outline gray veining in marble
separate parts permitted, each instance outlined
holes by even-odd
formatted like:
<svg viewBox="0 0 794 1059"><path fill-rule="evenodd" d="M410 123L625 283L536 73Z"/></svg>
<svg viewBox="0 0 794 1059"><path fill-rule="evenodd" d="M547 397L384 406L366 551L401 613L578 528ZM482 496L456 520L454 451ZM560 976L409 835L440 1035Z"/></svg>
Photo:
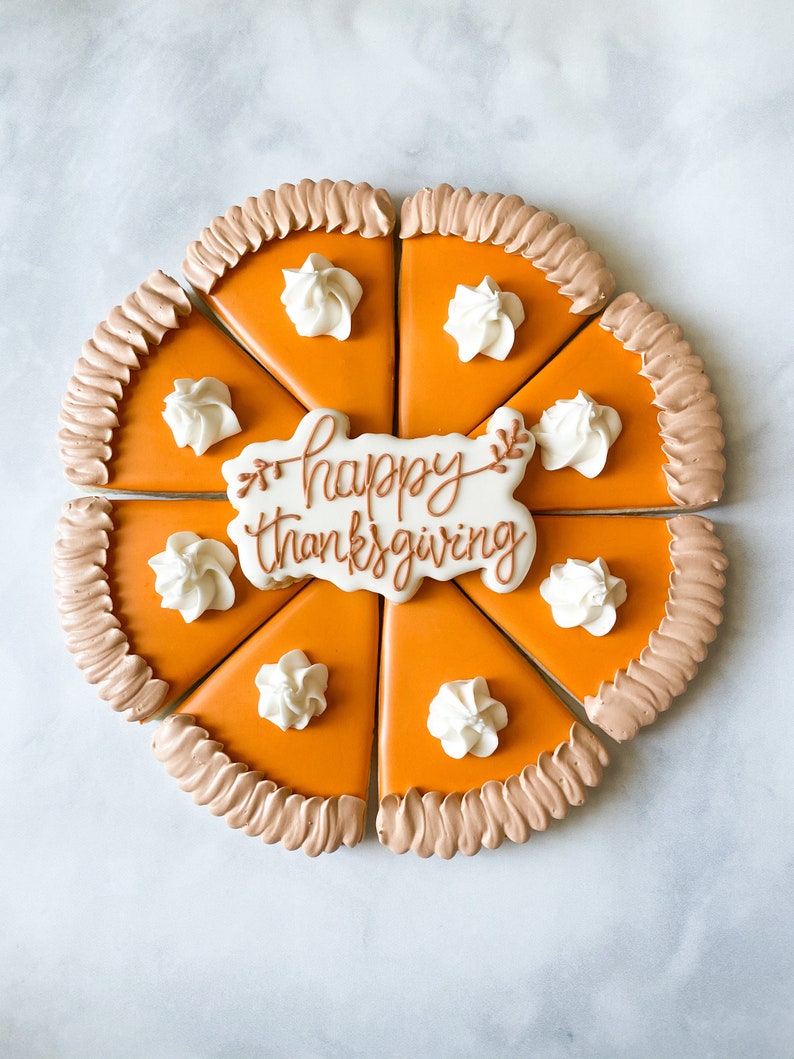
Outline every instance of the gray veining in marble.
<svg viewBox="0 0 794 1059"><path fill-rule="evenodd" d="M3 496L16 498L2 519L2 766L0 778L0 1054L11 1057L409 1057L789 1057L794 1053L791 763L794 606L792 415L792 7L784 0L486 2L276 2L5 0L0 7L0 299ZM94 323L156 266L177 274L184 246L214 214L267 185L325 175L387 185L397 197L441 180L521 195L573 222L609 260L621 283L674 315L706 360L725 415L730 465L725 503L715 515L732 563L724 629L693 687L669 715L616 753L603 785L569 820L527 844L448 863L393 857L374 841L315 861L246 839L191 805L148 752L149 732L110 714L71 663L54 612L49 566L57 508L72 494L57 461L53 436L59 399L81 345Z"/></svg>

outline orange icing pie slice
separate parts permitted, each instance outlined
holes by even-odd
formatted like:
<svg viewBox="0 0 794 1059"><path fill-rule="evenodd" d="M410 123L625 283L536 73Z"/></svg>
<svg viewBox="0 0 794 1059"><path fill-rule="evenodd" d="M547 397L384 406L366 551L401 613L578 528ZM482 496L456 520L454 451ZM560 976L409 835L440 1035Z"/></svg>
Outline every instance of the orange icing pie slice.
<svg viewBox="0 0 794 1059"><path fill-rule="evenodd" d="M156 737L155 752L182 784L203 801L214 797L221 811L223 795L228 793L228 762L234 762L234 782L249 782L248 812L237 804L234 819L244 818L247 832L260 834L268 841L282 840L291 833L296 844L316 843L321 836L323 850L359 841L363 828L374 724L379 632L378 596L365 592L345 593L328 583L312 582L256 632L187 699ZM257 678L264 665L270 670L296 650L312 664L328 670L324 709L301 729L283 728L260 714ZM208 755L215 741L223 747L227 760L215 749L212 767L205 756L198 768L193 757L194 741L200 737ZM269 673L271 695L279 697L279 680L286 686L287 678ZM299 700L303 686L299 678L290 685L291 693ZM281 805L293 801L285 820L279 820ZM273 787L262 791L261 782Z"/></svg>
<svg viewBox="0 0 794 1059"><path fill-rule="evenodd" d="M61 449L69 477L79 485L148 492L223 493L227 489L220 468L247 444L263 437L290 437L306 410L250 357L191 305L178 283L159 271L143 284L96 329L78 364L62 412ZM184 431L181 448L164 416L167 398L174 393L178 379L197 383L210 377L229 389L235 432L212 443L199 455L191 445L203 432L196 422L201 411L217 419L218 403L202 398L181 412Z"/></svg>
<svg viewBox="0 0 794 1059"><path fill-rule="evenodd" d="M145 366L131 381L119 408L119 443L109 464L110 485L118 489L160 491L225 492L226 484L221 473L222 464L237 455L243 446L262 437L290 437L305 411L275 380L194 309L179 330L170 333L155 354L150 356ZM175 380L186 377L197 380L207 377L216 378L228 386L231 394L231 407L240 425L240 431L216 443L199 456L189 444L176 448L173 434L162 415L164 398L174 391Z"/></svg>
<svg viewBox="0 0 794 1059"><path fill-rule="evenodd" d="M481 786L490 780L506 780L567 738L574 718L503 635L451 584L427 582L412 600L403 604L385 603L380 690L380 734L379 779L382 795L389 793L403 795L413 786L423 793L438 791L443 795ZM449 757L427 729L429 705L443 683L483 676L492 697L506 706L509 721L493 754L482 759L467 754L461 761Z"/></svg>
<svg viewBox="0 0 794 1059"><path fill-rule="evenodd" d="M307 408L328 407L343 409L350 418L353 432L392 432L394 373L394 287L392 230L394 219L392 203L367 185L332 186L336 195L323 185L306 181L296 187L286 185L215 221L190 249L183 269L188 280L203 296L227 327ZM307 337L299 333L282 300L286 283L284 271L300 270L314 253L351 275L362 289L361 299L352 311L349 336L343 340L325 332ZM226 244L230 244L235 266L230 269ZM311 290L304 295L309 302L316 294ZM242 210L246 225L243 236Z"/></svg>
<svg viewBox="0 0 794 1059"><path fill-rule="evenodd" d="M531 571L516 592L501 596L483 591L479 579L466 574L455 583L544 670L585 706L591 719L616 739L628 738L663 711L694 674L715 631L723 581L724 558L709 521L697 516L681 516L667 521L644 516L536 516L537 550ZM595 635L583 627L560 627L541 587L553 568L575 558L589 563L603 557L611 574L626 582L626 601L617 607L614 627L605 635Z"/></svg>
<svg viewBox="0 0 794 1059"><path fill-rule="evenodd" d="M413 848L424 856L432 852L443 854L453 826L456 847L461 843L472 853L489 834L493 845L506 817L519 812L514 803L527 793L510 791L527 766L535 766L563 746L562 756L567 755L574 725L588 764L573 768L569 781L577 796L564 807L584 800L583 789L608 758L596 739L588 738L575 718L507 639L451 584L427 582L412 600L399 606L385 602L380 688L379 776L382 810L379 830L382 841L399 849ZM507 724L498 734L498 746L492 754L482 758L466 754L460 761L448 755L439 740L428 731L429 707L442 685L484 677L489 694L507 710ZM462 812L460 796L477 791L471 811ZM411 835L406 835L406 814L411 820ZM529 832L529 815L523 822Z"/></svg>
<svg viewBox="0 0 794 1059"><path fill-rule="evenodd" d="M609 448L604 469L593 478L587 478L571 465L545 470L538 451L516 495L532 511L662 509L676 506L700 507L719 498L723 463L719 450L719 438L710 439L711 431L719 431L719 420L714 421L713 400L700 363L686 347L670 356L669 343L655 342L652 347L636 347L630 329L623 343L613 332L617 322L626 318L636 303L636 295L619 297L602 317L589 323L555 357L504 403L522 413L527 425L538 425L544 411L559 402L575 399L579 391L619 413L622 430ZM672 391L684 388L687 397L677 401ZM471 434L478 437L487 428L484 421ZM639 316L637 330L641 330L648 316Z"/></svg>
<svg viewBox="0 0 794 1059"><path fill-rule="evenodd" d="M598 404L614 408L620 418L622 430L609 449L604 470L593 478L587 478L571 465L548 471L542 466L539 448L516 495L533 511L633 508L657 509L672 506L662 466L665 462L650 382L637 373L640 365L637 355L628 351L594 321L583 329L519 391L509 397L505 403L521 413L529 427L538 424L544 411L554 406L557 401L574 399L581 389ZM480 424L471 436L482 434L486 424Z"/></svg>
<svg viewBox="0 0 794 1059"><path fill-rule="evenodd" d="M613 277L570 226L559 225L553 215L538 212L515 197L474 195L443 186L432 191L427 189L404 202L401 225L399 431L405 437L472 430L563 345L586 320L588 314L599 310L614 287ZM458 285L476 288L489 275L502 290L518 297L526 318L515 330L514 343L503 361L481 354L462 362L455 338L443 330Z"/></svg>
<svg viewBox="0 0 794 1059"><path fill-rule="evenodd" d="M93 681L99 683L100 694L131 719L145 719L176 700L229 655L239 644L299 591L303 585L293 585L266 593L254 589L236 564L229 577L234 591L234 604L227 610L208 609L188 624L178 609L164 609L149 560L165 551L170 535L187 532L231 546L225 529L230 517L226 502L210 500L109 500L85 497L68 505L60 524L59 580L62 602L70 611L70 646Z"/></svg>
<svg viewBox="0 0 794 1059"><path fill-rule="evenodd" d="M103 699L131 720L157 719L152 749L181 787L234 828L313 856L363 839L374 730L378 732L378 838L393 851L445 857L521 841L569 813L600 780L609 757L594 728L622 741L653 721L693 678L721 619L724 557L710 521L693 514L640 518L639 511L692 511L720 498L723 468L721 422L707 376L676 324L631 293L612 298L615 277L572 227L516 198L442 186L411 195L402 207L399 329L395 327L394 208L387 192L362 184L307 180L265 191L212 221L187 251L183 273L214 315L202 316L176 281L157 271L108 315L85 344L64 397L59 442L68 477L79 488L116 490L121 497L84 496L64 506L56 549L56 590L68 647Z"/></svg>

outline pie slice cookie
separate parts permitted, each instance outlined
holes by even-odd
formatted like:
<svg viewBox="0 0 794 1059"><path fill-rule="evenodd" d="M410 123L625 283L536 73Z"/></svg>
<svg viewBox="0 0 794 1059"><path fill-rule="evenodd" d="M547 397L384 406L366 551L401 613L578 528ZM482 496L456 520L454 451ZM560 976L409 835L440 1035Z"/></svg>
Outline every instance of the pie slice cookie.
<svg viewBox="0 0 794 1059"><path fill-rule="evenodd" d="M646 517L550 515L536 517L537 549L532 568L522 585L508 596L488 592L476 576L464 575L455 583L547 673L583 704L591 720L618 741L633 737L641 727L654 721L684 689L704 658L720 622L726 561L711 522L697 515L682 515L669 520ZM625 582L626 598L616 609L614 628L598 636L582 626L560 627L542 586L553 570L573 559L589 563L604 559L611 575Z"/></svg>
<svg viewBox="0 0 794 1059"><path fill-rule="evenodd" d="M323 407L342 408L351 420L353 433L392 431L394 395L394 280L392 232L395 212L388 194L364 184L303 181L294 186L289 184L265 192L215 219L188 248L183 273L232 333L309 409ZM349 335L343 339L328 333L301 334L283 302L288 278L306 267L313 254L348 274L360 285L360 299L352 310ZM318 290L327 281L320 268L313 287L306 277L297 277L296 308L307 311L303 330L317 323L312 315Z"/></svg>
<svg viewBox="0 0 794 1059"><path fill-rule="evenodd" d="M506 837L526 842L531 830L545 829L551 817L564 818L570 806L583 803L587 786L595 786L608 759L603 746L575 718L509 641L453 584L426 581L412 601L397 605L385 602L380 679L379 760L380 808L377 831L382 842L394 851L449 857L459 850L472 855L483 845L494 848ZM498 734L498 746L489 756L452 758L428 728L429 708L443 684L471 681L478 677L486 681L488 693L507 710L507 724Z"/></svg>
<svg viewBox="0 0 794 1059"><path fill-rule="evenodd" d="M227 610L209 609L188 623L179 610L165 608L155 586L155 573L148 561L163 552L172 534L189 533L230 546L225 530L231 513L226 502L210 500L110 500L98 497L84 497L68 503L59 522L55 569L59 605L69 647L89 682L98 684L99 695L131 720L145 720L176 701L237 648L238 644L304 587L300 583L265 593L253 588L236 564L229 577L234 591L233 603Z"/></svg>
<svg viewBox="0 0 794 1059"><path fill-rule="evenodd" d="M696 509L719 500L722 491L723 439L717 403L700 359L693 355L678 326L631 293L618 296L599 318L588 324L543 368L504 403L521 412L527 425L538 425L544 411L561 402L572 402L581 390L599 405L616 410L623 428L609 448L603 470L591 479L571 465L547 471L537 453L515 495L533 512L551 511ZM573 455L580 438L571 419L559 426L566 455ZM487 428L484 421L471 435L478 436Z"/></svg>
<svg viewBox="0 0 794 1059"><path fill-rule="evenodd" d="M471 431L543 364L585 323L589 315L602 309L616 283L599 255L591 251L570 225L560 224L554 215L536 210L515 196L487 195L442 185L434 189L424 189L404 202L401 220L399 427L402 437ZM502 291L518 297L525 318L515 329L513 346L502 360L481 353L463 361L457 340L445 330L450 307L459 285L476 289L486 277L491 277Z"/></svg>
<svg viewBox="0 0 794 1059"><path fill-rule="evenodd" d="M224 461L237 455L247 443L264 438L290 437L306 410L257 363L192 306L180 285L160 271L154 273L98 326L85 346L64 398L59 439L68 478L82 487L135 491L185 493L223 493L227 487L220 470ZM230 408L225 411L211 394L183 403L175 422L177 435L164 417L167 397L175 393L179 380L196 385L210 377L229 390ZM232 432L214 441L200 421L203 415L210 428L220 415L231 416ZM210 446L198 453L200 438Z"/></svg>
<svg viewBox="0 0 794 1059"><path fill-rule="evenodd" d="M280 841L288 848L302 847L310 856L359 842L363 834L375 713L379 627L378 597L368 592L346 593L327 583L315 581L286 604L201 685L157 730L152 744L156 755L185 790L231 825L270 842ZM301 680L308 666L325 669L313 690L322 694L323 708L302 727L282 727L261 713L260 688L266 711L287 696L289 719L293 720L312 677ZM303 656L296 665L290 661L296 653Z"/></svg>

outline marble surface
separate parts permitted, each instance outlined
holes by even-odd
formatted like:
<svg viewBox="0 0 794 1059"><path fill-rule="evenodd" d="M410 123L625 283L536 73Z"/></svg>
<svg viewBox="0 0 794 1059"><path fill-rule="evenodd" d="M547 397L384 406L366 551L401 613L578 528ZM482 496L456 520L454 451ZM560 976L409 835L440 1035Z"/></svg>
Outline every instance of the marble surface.
<svg viewBox="0 0 794 1059"><path fill-rule="evenodd" d="M0 1054L17 1057L412 1056L783 1057L794 1050L791 776L794 568L791 561L792 485L792 10L787 0L511 2L242 2L220 6L201 0L54 3L6 0L0 8L2 380L2 641L3 763L0 784ZM614 763L587 806L527 845L445 862L392 856L370 834L359 848L316 860L246 839L191 804L148 752L149 730L123 722L100 703L65 652L48 571L58 509L73 493L61 474L53 439L59 400L79 349L94 323L157 266L177 275L184 246L216 212L262 188L306 176L365 179L400 195L439 181L519 194L570 221L607 257L619 280L677 319L706 361L725 416L730 466L725 502L714 515L732 562L724 628L695 684L670 714L614 754Z"/></svg>

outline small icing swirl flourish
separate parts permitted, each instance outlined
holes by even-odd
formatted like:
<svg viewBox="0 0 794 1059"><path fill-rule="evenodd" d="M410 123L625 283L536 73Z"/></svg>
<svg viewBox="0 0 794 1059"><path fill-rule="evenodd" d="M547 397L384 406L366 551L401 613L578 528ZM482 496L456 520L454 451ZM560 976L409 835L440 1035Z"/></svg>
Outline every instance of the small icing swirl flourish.
<svg viewBox="0 0 794 1059"><path fill-rule="evenodd" d="M455 296L449 302L448 317L443 329L457 341L460 360L465 363L471 361L478 353L499 361L504 361L514 345L516 328L525 320L524 309L518 296L510 292L503 292L494 279L486 275L478 286L457 285Z"/></svg>
<svg viewBox="0 0 794 1059"><path fill-rule="evenodd" d="M359 303L363 292L360 283L350 272L334 266L331 261L319 254L311 253L299 269L282 269L285 285L285 289L280 299L297 331L303 337L313 337L329 335L341 341L350 338L352 315Z"/></svg>
<svg viewBox="0 0 794 1059"><path fill-rule="evenodd" d="M588 479L593 479L604 469L609 449L622 431L622 423L616 410L608 406L601 405L580 389L575 398L559 400L550 408L543 412L539 423L529 428L541 450L541 461L544 468L551 471L570 466Z"/></svg>
<svg viewBox="0 0 794 1059"><path fill-rule="evenodd" d="M569 559L563 564L553 564L549 576L540 584L540 595L551 606L554 622L562 628L582 627L594 636L604 636L615 626L617 608L627 600L626 581L611 574L605 560L600 557L589 563L580 559Z"/></svg>
<svg viewBox="0 0 794 1059"><path fill-rule="evenodd" d="M480 676L467 680L456 680L442 684L430 704L427 725L430 734L439 739L445 753L452 758L461 759L468 753L476 757L489 757L498 747L498 732L506 726L508 718L504 704L492 698L486 680Z"/></svg>
<svg viewBox="0 0 794 1059"><path fill-rule="evenodd" d="M165 410L162 415L173 434L178 448L192 447L197 456L203 455L212 445L241 431L240 423L231 406L231 396L228 386L216 378L205 377L198 381L191 379L177 379L174 383L175 390L165 398Z"/></svg>
<svg viewBox="0 0 794 1059"><path fill-rule="evenodd" d="M313 718L323 713L327 706L325 694L328 683L328 668L320 663L312 664L302 650L296 649L284 654L276 664L263 664L254 681L260 692L259 707L260 716L274 723L283 731L292 728L302 731Z"/></svg>
<svg viewBox="0 0 794 1059"><path fill-rule="evenodd" d="M220 541L202 538L189 530L169 535L165 550L149 560L149 566L156 572L155 589L162 597L162 608L179 610L186 623L191 623L209 609L228 610L234 604L235 590L229 577L237 562L230 549Z"/></svg>

